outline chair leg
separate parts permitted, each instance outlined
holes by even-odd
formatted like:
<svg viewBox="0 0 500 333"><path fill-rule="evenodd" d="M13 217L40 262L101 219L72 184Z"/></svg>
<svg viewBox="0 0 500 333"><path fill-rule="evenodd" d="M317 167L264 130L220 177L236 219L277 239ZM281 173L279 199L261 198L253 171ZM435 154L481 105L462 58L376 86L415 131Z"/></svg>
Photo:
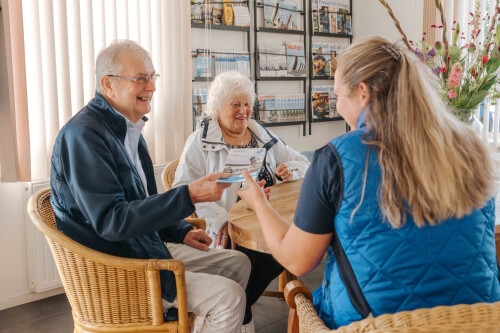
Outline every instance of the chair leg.
<svg viewBox="0 0 500 333"><path fill-rule="evenodd" d="M288 319L287 333L299 333L299 322L297 314L296 309L292 308L290 308Z"/></svg>
<svg viewBox="0 0 500 333"><path fill-rule="evenodd" d="M285 269L280 275L279 278L279 292L283 292L284 289L287 283L293 280L296 280L296 276L295 276L291 273Z"/></svg>

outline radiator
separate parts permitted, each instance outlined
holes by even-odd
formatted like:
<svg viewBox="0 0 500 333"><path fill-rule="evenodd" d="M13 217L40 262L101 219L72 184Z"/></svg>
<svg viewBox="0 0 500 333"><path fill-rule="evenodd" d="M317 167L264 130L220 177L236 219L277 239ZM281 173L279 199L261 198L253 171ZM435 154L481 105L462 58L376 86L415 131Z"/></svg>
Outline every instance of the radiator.
<svg viewBox="0 0 500 333"><path fill-rule="evenodd" d="M32 182L24 184L24 203L23 207L25 211L25 225L26 235L27 253L28 275L30 287L34 292L40 292L56 288L62 285L50 248L43 234L35 228L27 212L27 204L31 195L41 189L47 188L50 186L48 181L42 181L40 182Z"/></svg>
<svg viewBox="0 0 500 333"><path fill-rule="evenodd" d="M62 284L49 246L43 234L35 228L29 217L26 209L28 201L31 195L39 190L50 186L48 181L34 182L24 183L24 189L23 206L24 210L27 250L28 276L31 289L36 292L41 292L60 287ZM156 181L158 188L158 192L162 194L163 190L161 184L161 173L166 165L156 165L154 168Z"/></svg>

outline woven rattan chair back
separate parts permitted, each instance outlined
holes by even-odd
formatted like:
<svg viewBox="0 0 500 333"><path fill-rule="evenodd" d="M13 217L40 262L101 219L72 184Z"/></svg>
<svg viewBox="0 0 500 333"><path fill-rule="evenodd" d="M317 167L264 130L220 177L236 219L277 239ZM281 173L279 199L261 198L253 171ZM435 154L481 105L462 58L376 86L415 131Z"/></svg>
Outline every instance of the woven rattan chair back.
<svg viewBox="0 0 500 333"><path fill-rule="evenodd" d="M171 190L175 177L176 170L179 163L179 158L169 163L165 168L162 173L161 180L162 178L162 184L165 191ZM195 212L192 215L185 219L185 220L193 225L197 229L201 229L206 230L206 223L205 219L198 218Z"/></svg>
<svg viewBox="0 0 500 333"><path fill-rule="evenodd" d="M178 159L169 163L165 168L162 173L162 184L164 188L165 191L171 190L175 177L176 170L179 163L179 159Z"/></svg>
<svg viewBox="0 0 500 333"><path fill-rule="evenodd" d="M393 333L400 332L486 332L500 332L500 302L490 303L478 303L470 305L439 306L432 308L418 309L411 311L404 311L393 314L386 314L373 318L368 318L334 330L329 330L320 319L313 307L311 294L303 282L296 280L287 284L285 291L285 296L290 309L288 328L288 333L324 333L328 332L345 333L378 332L376 333L389 332Z"/></svg>
<svg viewBox="0 0 500 333"><path fill-rule="evenodd" d="M176 260L146 260L122 258L105 254L86 247L72 240L57 229L53 211L50 202L50 189L45 189L33 194L28 203L28 210L30 217L37 229L44 233L52 251L65 291L71 306L76 332L190 332L192 317L187 314L186 292L183 263ZM174 272L176 281L178 306L178 321L164 322L159 270L169 270Z"/></svg>

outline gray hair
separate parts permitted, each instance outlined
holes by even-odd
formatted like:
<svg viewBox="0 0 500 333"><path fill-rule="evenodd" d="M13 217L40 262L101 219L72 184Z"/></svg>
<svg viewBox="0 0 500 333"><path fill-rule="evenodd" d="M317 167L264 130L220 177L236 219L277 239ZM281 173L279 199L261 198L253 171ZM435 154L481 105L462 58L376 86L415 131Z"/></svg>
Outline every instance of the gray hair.
<svg viewBox="0 0 500 333"><path fill-rule="evenodd" d="M247 76L235 71L227 71L229 72L224 72L216 76L214 80L211 84L208 93L207 103L205 112L207 116L218 119L220 110L225 99L231 96L244 95L250 96L252 108L255 101L255 93L253 84Z"/></svg>
<svg viewBox="0 0 500 333"><path fill-rule="evenodd" d="M96 76L96 88L97 92L102 93L103 89L100 82L102 77L106 75L120 75L123 69L120 63L117 62L118 57L123 54L129 54L141 59L149 59L151 62L151 56L145 49L135 42L130 40L115 40L107 47L101 50L97 56L95 72Z"/></svg>

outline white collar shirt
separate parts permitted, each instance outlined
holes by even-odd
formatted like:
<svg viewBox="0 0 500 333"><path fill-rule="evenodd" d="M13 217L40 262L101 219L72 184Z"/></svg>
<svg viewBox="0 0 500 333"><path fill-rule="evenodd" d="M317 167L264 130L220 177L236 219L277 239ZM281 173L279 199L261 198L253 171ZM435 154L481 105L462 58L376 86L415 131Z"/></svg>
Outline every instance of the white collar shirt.
<svg viewBox="0 0 500 333"><path fill-rule="evenodd" d="M127 130L125 138L124 143L126 150L138 173L144 188L147 197L149 196L146 177L139 157L138 150L138 146L141 133L145 125L145 120L141 119L135 123L131 122L128 118L124 117L120 112L113 108L114 111L125 119L127 128Z"/></svg>

